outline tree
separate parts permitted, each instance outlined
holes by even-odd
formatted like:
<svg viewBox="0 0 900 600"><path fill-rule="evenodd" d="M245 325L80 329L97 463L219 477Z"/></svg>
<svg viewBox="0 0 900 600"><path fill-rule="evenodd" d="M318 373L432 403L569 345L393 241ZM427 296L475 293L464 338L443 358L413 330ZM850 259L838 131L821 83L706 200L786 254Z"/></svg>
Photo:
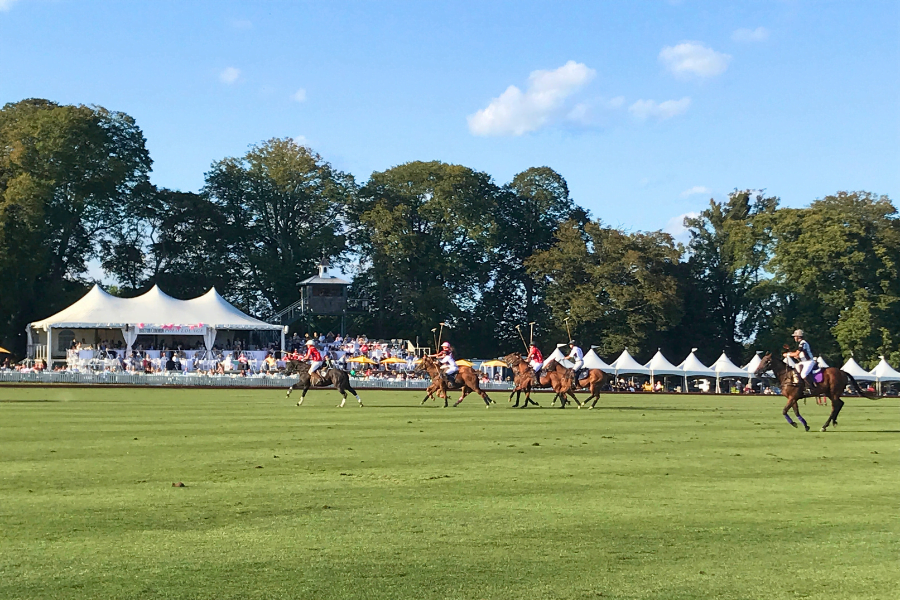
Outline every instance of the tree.
<svg viewBox="0 0 900 600"><path fill-rule="evenodd" d="M634 352L648 350L658 331L666 331L680 321L682 308L674 272L680 257L680 252L670 235L662 232L639 232L629 234L617 229L606 227L599 221L589 221L583 226L573 220L560 225L555 244L548 250L537 253L526 262L529 272L546 285L546 301L560 331L564 331L563 321L568 316L574 334L597 344L601 352L609 354L627 347Z"/></svg>
<svg viewBox="0 0 900 600"><path fill-rule="evenodd" d="M791 328L800 327L807 331L815 350L833 361L854 355L861 364L874 366L880 354L900 358L900 224L896 209L887 197L864 192L840 192L812 203L808 208L780 210L768 220L773 236L772 256L767 266L780 290L779 301L770 310L771 321L777 325L767 330L764 336L770 344L787 337Z"/></svg>
<svg viewBox="0 0 900 600"><path fill-rule="evenodd" d="M25 346L21 330L27 322L63 306L84 289L83 277L88 259L97 255L103 241L109 239L122 222L133 197L147 182L151 163L142 132L130 116L99 107L65 106L39 98L6 105L0 111L0 275L5 293L0 303L5 318L0 335L5 340L14 340L19 350Z"/></svg>
<svg viewBox="0 0 900 600"><path fill-rule="evenodd" d="M143 291L156 284L174 297L191 298L200 295L214 286L227 295L233 291L240 276L239 269L233 268L239 263L231 250L240 247L238 235L220 208L202 195L155 188L151 186L135 205L126 221L104 245L102 266L107 273L115 277L122 293L130 295Z"/></svg>
<svg viewBox="0 0 900 600"><path fill-rule="evenodd" d="M499 190L488 175L462 166L436 162L410 162L373 175L360 191L352 216L355 226L353 242L361 261L354 285L354 292L369 297L377 308L369 324L375 336L431 339L430 329L442 320L460 328L455 335L461 341L467 321L465 315L474 308L488 280L491 269L489 251Z"/></svg>
<svg viewBox="0 0 900 600"><path fill-rule="evenodd" d="M768 197L762 192L734 190L724 204L710 199L710 206L696 217L684 219L691 236L688 246L687 276L684 281L686 319L684 323L689 323L694 343L702 347L724 350L734 357L745 353L744 343L756 335L768 296L762 294L760 285L767 277L763 269L768 259L769 241L768 221L762 220L761 216L774 214L779 201L778 197Z"/></svg>
<svg viewBox="0 0 900 600"><path fill-rule="evenodd" d="M494 270L492 274L490 287L481 299L478 312L482 315L484 334L497 340L503 347L518 346L521 342L514 330L516 325L532 322L545 323L550 316L543 299L544 291L541 280L535 280L526 267L526 261L538 252L545 251L553 245L559 225L570 220L583 224L587 221L587 212L572 201L565 178L549 167L529 168L516 175L498 196L495 235L492 245ZM542 335L549 333L539 326L538 333Z"/></svg>
<svg viewBox="0 0 900 600"><path fill-rule="evenodd" d="M221 241L229 246L226 252L233 261L232 297L237 296L242 306L257 313L269 313L298 299L298 283L312 274L318 261L339 259L345 251L345 215L357 192L353 177L335 169L319 155L289 138L273 139L254 147L242 157L224 159L214 164L207 175L203 194L224 216L228 234Z"/></svg>

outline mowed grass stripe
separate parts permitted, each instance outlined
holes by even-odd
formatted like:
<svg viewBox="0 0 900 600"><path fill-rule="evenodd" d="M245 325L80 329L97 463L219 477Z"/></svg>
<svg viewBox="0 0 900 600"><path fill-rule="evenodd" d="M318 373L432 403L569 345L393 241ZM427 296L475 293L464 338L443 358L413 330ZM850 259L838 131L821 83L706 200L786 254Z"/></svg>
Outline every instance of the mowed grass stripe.
<svg viewBox="0 0 900 600"><path fill-rule="evenodd" d="M313 391L300 409L280 391L0 388L0 598L512 598L893 598L899 585L897 501L898 401L849 399L837 431L824 434L794 430L782 422L779 398L607 395L593 411L548 409L550 396L537 397L544 409L508 410L503 394L489 411L474 397L455 410L419 404L419 393L362 391L366 407L334 408L340 397L335 392ZM827 408L800 405L811 426L826 420Z"/></svg>

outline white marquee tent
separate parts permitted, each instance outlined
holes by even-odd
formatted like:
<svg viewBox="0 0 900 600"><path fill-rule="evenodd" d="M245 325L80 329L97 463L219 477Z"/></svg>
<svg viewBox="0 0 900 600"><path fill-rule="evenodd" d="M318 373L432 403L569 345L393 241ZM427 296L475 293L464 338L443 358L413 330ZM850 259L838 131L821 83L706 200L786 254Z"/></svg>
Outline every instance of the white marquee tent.
<svg viewBox="0 0 900 600"><path fill-rule="evenodd" d="M584 367L590 369L599 369L608 373L614 371L613 367L601 359L596 353L593 346L586 355L585 353L584 362Z"/></svg>
<svg viewBox="0 0 900 600"><path fill-rule="evenodd" d="M81 329L102 330L119 330L129 351L139 335L155 335L202 336L207 349L211 349L215 342L217 332L223 330L281 331L283 348L283 328L251 317L230 304L213 287L203 296L188 300L179 300L167 295L155 286L142 295L132 298L120 298L109 294L96 285L85 296L67 308L54 315L32 323L26 328L30 348L46 347L46 357L50 360L66 348L54 348L54 339L58 339L58 332Z"/></svg>
<svg viewBox="0 0 900 600"><path fill-rule="evenodd" d="M640 364L631 356L626 347L619 357L610 365L615 372L616 376L620 374L650 374L650 369Z"/></svg>
<svg viewBox="0 0 900 600"><path fill-rule="evenodd" d="M860 381L875 381L877 377L866 371L851 357L840 369L851 375L856 379Z"/></svg>
<svg viewBox="0 0 900 600"><path fill-rule="evenodd" d="M546 357L544 363L545 365L552 359L566 368L572 368L574 364L564 358L566 355L560 349L568 347L564 344L558 344L556 348L550 355Z"/></svg>
<svg viewBox="0 0 900 600"><path fill-rule="evenodd" d="M723 351L722 355L709 367L716 372L716 392L721 394L721 378L741 378L750 377L749 373L745 370L738 367L731 361Z"/></svg>
<svg viewBox="0 0 900 600"><path fill-rule="evenodd" d="M888 364L884 356L880 356L880 361L878 364L870 373L878 382L890 381L900 381L900 373Z"/></svg>
<svg viewBox="0 0 900 600"><path fill-rule="evenodd" d="M660 375L679 375L683 372L677 367L668 361L662 354L659 348L657 352L653 357L645 366L650 372L651 378Z"/></svg>

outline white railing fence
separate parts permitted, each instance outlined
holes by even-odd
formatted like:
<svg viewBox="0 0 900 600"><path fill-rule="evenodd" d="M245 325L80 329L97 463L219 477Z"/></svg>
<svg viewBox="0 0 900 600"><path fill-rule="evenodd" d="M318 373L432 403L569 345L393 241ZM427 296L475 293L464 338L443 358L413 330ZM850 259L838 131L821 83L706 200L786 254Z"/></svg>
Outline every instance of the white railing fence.
<svg viewBox="0 0 900 600"><path fill-rule="evenodd" d="M298 381L298 377L270 376L205 375L173 373L167 374L136 374L109 372L83 373L67 372L34 372L0 371L0 383L66 384L75 385L105 385L166 386L216 387L257 388L286 388ZM353 388L366 389L426 389L430 382L421 380L393 380L350 378ZM513 385L509 382L488 382L480 385L484 390L511 390Z"/></svg>

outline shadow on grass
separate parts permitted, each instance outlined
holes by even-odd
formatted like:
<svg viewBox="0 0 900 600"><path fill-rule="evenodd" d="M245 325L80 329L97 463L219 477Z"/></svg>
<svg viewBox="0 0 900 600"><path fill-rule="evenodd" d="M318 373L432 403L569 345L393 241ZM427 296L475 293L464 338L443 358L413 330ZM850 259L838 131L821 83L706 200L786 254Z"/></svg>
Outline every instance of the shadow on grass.
<svg viewBox="0 0 900 600"><path fill-rule="evenodd" d="M53 399L0 399L0 403L56 403L63 402L63 400Z"/></svg>

